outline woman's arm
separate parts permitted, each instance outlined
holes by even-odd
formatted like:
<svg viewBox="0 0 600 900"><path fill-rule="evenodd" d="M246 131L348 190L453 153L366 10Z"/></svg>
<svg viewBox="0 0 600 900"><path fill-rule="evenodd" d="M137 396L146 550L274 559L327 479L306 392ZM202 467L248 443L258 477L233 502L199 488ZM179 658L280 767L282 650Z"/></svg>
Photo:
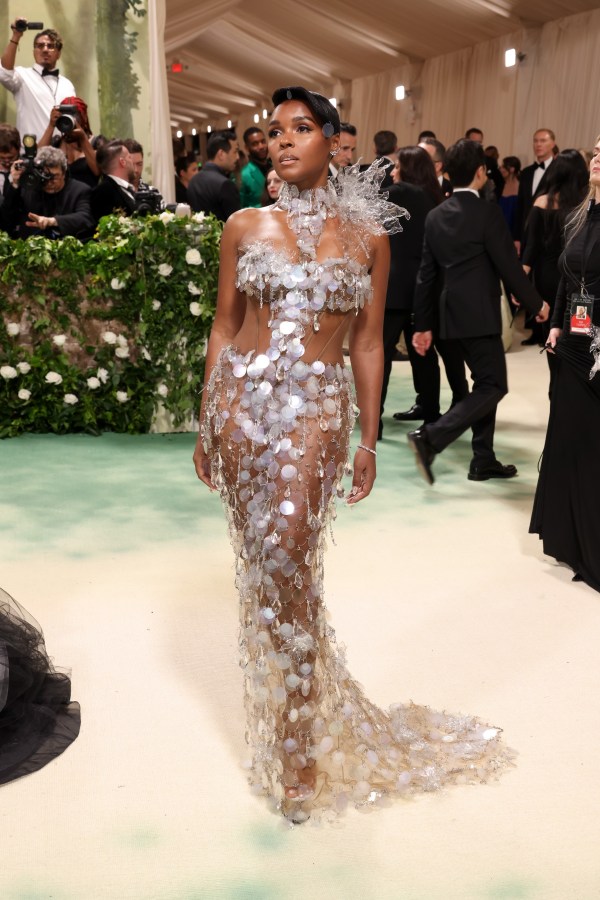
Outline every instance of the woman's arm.
<svg viewBox="0 0 600 900"><path fill-rule="evenodd" d="M384 359L383 348L383 324L390 258L388 235L381 235L374 240L371 273L373 296L371 303L363 308L355 319L350 335L350 357L355 383L361 433L360 443L375 451L379 422ZM376 475L375 454L360 448L355 453L354 461L353 484L348 503L353 504L365 498L371 492Z"/></svg>
<svg viewBox="0 0 600 900"><path fill-rule="evenodd" d="M246 299L235 287L237 256L237 251L245 228L246 210L228 218L222 234L220 248L220 262L217 303L215 317L208 342L205 369L204 389L206 388L213 368L222 349L233 342L242 325L246 308ZM214 489L210 479L210 463L204 450L202 433L203 413L205 400L203 391L200 412L200 423L201 427L193 457L197 475L209 488Z"/></svg>

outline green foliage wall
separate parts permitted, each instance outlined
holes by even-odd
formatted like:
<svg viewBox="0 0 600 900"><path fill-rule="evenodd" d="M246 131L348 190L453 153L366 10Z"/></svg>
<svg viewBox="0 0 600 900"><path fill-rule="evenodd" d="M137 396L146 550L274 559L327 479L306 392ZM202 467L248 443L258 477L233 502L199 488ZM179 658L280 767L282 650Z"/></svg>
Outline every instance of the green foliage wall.
<svg viewBox="0 0 600 900"><path fill-rule="evenodd" d="M142 219L109 216L101 221L97 240L84 245L71 237L56 242L40 236L17 242L0 233L0 438L27 432L113 431L135 433L148 431L159 404L172 415L174 426L184 426L198 406L203 374L206 343L215 311L221 226L213 217L175 218L170 212Z"/></svg>

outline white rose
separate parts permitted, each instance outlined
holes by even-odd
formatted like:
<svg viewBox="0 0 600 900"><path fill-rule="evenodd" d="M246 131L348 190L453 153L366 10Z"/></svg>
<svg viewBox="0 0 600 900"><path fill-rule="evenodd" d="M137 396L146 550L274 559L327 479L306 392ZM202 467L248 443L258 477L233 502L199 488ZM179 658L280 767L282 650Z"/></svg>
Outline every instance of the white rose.
<svg viewBox="0 0 600 900"><path fill-rule="evenodd" d="M150 361L151 361L151 356L146 347L142 348L142 355L145 360Z"/></svg>
<svg viewBox="0 0 600 900"><path fill-rule="evenodd" d="M101 384L100 380L97 377L93 376L87 379L87 383L88 387L92 390L99 388Z"/></svg>
<svg viewBox="0 0 600 900"><path fill-rule="evenodd" d="M117 401L120 403L125 403L129 401L129 397L127 393L128 392L118 391L117 390L116 395Z"/></svg>
<svg viewBox="0 0 600 900"><path fill-rule="evenodd" d="M159 218L165 225L172 221L175 217L173 213L169 211L164 211L159 214Z"/></svg>
<svg viewBox="0 0 600 900"><path fill-rule="evenodd" d="M111 331L107 331L102 334L103 340L107 343L111 345L117 343L117 337L115 333Z"/></svg>
<svg viewBox="0 0 600 900"><path fill-rule="evenodd" d="M203 212L196 212L192 217L193 221L197 223L202 223L205 217L205 213Z"/></svg>
<svg viewBox="0 0 600 900"><path fill-rule="evenodd" d="M124 282L119 279L115 277L111 281L111 288L116 291L120 290L125 286L125 282Z"/></svg>
<svg viewBox="0 0 600 900"><path fill-rule="evenodd" d="M47 384L61 384L63 380L61 375L58 373L53 371L49 371L45 376L45 380Z"/></svg>
<svg viewBox="0 0 600 900"><path fill-rule="evenodd" d="M56 346L60 347L64 346L64 345L66 341L66 336L63 334L53 335L53 342Z"/></svg>
<svg viewBox="0 0 600 900"><path fill-rule="evenodd" d="M12 379L17 377L18 373L16 369L11 366L2 366L0 369L0 375L6 380Z"/></svg>
<svg viewBox="0 0 600 900"><path fill-rule="evenodd" d="M202 262L202 258L200 252L195 248L191 248L186 252L186 256L185 258L188 265L200 265Z"/></svg>
<svg viewBox="0 0 600 900"><path fill-rule="evenodd" d="M18 362L17 367L18 371L22 374L28 374L31 369L31 367L29 363L25 362Z"/></svg>
<svg viewBox="0 0 600 900"><path fill-rule="evenodd" d="M9 323L7 326L7 331L10 336L16 336L20 333L21 329L19 323Z"/></svg>
<svg viewBox="0 0 600 900"><path fill-rule="evenodd" d="M115 351L115 355L119 358L122 359L129 357L129 351L128 347L117 347Z"/></svg>
<svg viewBox="0 0 600 900"><path fill-rule="evenodd" d="M97 376L99 380L103 383L105 383L108 379L109 375L108 371L104 368L99 368L97 371Z"/></svg>
<svg viewBox="0 0 600 900"><path fill-rule="evenodd" d="M192 315L196 316L200 316L202 312L202 307L196 300L189 304L189 309Z"/></svg>
<svg viewBox="0 0 600 900"><path fill-rule="evenodd" d="M26 389L20 389L18 393L18 398L25 401L29 400L32 392Z"/></svg>
<svg viewBox="0 0 600 900"><path fill-rule="evenodd" d="M168 387L163 383L164 384L160 384L157 388L157 392L160 396L165 397L168 395Z"/></svg>
<svg viewBox="0 0 600 900"><path fill-rule="evenodd" d="M157 300L153 300L152 303L152 308L155 312L161 308L161 301Z"/></svg>
<svg viewBox="0 0 600 900"><path fill-rule="evenodd" d="M75 394L68 393L64 395L64 403L70 405L74 405L78 403L78 398Z"/></svg>
<svg viewBox="0 0 600 900"><path fill-rule="evenodd" d="M124 347L128 346L128 342L124 335L118 335L117 340L119 346Z"/></svg>
<svg viewBox="0 0 600 900"><path fill-rule="evenodd" d="M158 266L158 274L164 277L168 277L171 273L173 271L173 267L166 263L164 263Z"/></svg>
<svg viewBox="0 0 600 900"><path fill-rule="evenodd" d="M194 283L190 281L188 284L188 289L189 293L195 296L199 296L203 293L202 290L197 287Z"/></svg>

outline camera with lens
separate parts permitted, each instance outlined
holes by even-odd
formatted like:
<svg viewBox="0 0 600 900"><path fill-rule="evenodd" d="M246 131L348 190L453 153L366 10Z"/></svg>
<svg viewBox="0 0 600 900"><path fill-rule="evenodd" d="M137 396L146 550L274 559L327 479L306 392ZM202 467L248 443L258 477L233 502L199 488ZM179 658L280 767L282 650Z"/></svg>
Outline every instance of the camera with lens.
<svg viewBox="0 0 600 900"><path fill-rule="evenodd" d="M70 134L79 124L77 119L78 107L73 104L60 104L58 107L60 114L55 123L55 127L64 135Z"/></svg>
<svg viewBox="0 0 600 900"><path fill-rule="evenodd" d="M35 189L41 189L51 179L51 175L47 170L44 164L36 160L37 152L37 144L35 135L23 135L23 141L24 153L17 164L22 173L19 180L20 187L27 187Z"/></svg>
<svg viewBox="0 0 600 900"><path fill-rule="evenodd" d="M44 27L42 22L29 22L25 19L21 18L17 18L14 24L15 30L23 34L27 30L31 30L42 31Z"/></svg>
<svg viewBox="0 0 600 900"><path fill-rule="evenodd" d="M134 194L135 206L134 213L139 216L156 215L162 211L163 203L163 198L159 191L154 186L149 186L148 188L138 191Z"/></svg>

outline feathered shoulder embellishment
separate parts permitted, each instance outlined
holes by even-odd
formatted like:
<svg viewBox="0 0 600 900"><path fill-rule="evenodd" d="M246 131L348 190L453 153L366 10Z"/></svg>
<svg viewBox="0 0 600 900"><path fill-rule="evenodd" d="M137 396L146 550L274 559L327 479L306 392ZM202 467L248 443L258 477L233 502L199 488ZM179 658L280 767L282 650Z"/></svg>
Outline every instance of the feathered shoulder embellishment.
<svg viewBox="0 0 600 900"><path fill-rule="evenodd" d="M337 196L338 215L357 228L372 234L395 234L402 231L401 218L410 219L409 212L404 208L388 201L388 192L381 190L381 185L388 171L389 162L384 159L377 159L366 169L361 171L359 163L340 170L336 179L330 179L330 183L335 189Z"/></svg>

